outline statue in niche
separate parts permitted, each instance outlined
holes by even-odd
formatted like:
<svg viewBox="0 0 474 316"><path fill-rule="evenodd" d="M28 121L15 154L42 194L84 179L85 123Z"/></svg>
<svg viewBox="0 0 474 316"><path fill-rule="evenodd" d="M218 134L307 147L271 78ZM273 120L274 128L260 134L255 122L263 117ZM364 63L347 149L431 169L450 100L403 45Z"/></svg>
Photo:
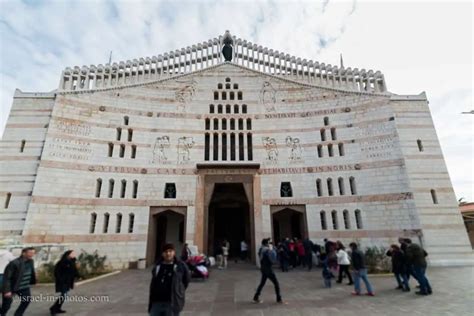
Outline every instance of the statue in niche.
<svg viewBox="0 0 474 316"><path fill-rule="evenodd" d="M178 140L178 150L177 148L178 156L178 163L181 164L187 163L190 159L190 150L194 145L195 143L192 137L180 137Z"/></svg>
<svg viewBox="0 0 474 316"><path fill-rule="evenodd" d="M287 136L285 141L288 148L289 146L290 150L289 161L296 161L301 160L302 148L301 149L300 139L298 138L292 138L291 136Z"/></svg>
<svg viewBox="0 0 474 316"><path fill-rule="evenodd" d="M186 104L190 102L193 98L196 92L196 82L193 78L189 80L185 81L178 81L176 82L181 83L184 85L175 92L175 98L178 104L177 106L179 112L185 112L186 110Z"/></svg>
<svg viewBox="0 0 474 316"><path fill-rule="evenodd" d="M229 31L226 31L223 38L222 43L224 45L222 49L222 53L226 62L228 62L232 61L233 55L233 46L232 48L233 41Z"/></svg>
<svg viewBox="0 0 474 316"><path fill-rule="evenodd" d="M291 183L289 182L283 182L281 183L280 192L280 196L283 197L291 197L293 196L292 191Z"/></svg>
<svg viewBox="0 0 474 316"><path fill-rule="evenodd" d="M165 164L168 160L168 158L165 150L169 148L170 146L170 141L169 136L164 136L158 137L156 138L154 147L153 152L153 163L157 162L161 164Z"/></svg>
<svg viewBox="0 0 474 316"><path fill-rule="evenodd" d="M175 183L166 183L165 185L165 189L164 198L172 198L172 199L176 198L176 187Z"/></svg>
<svg viewBox="0 0 474 316"><path fill-rule="evenodd" d="M267 154L267 160L271 161L272 162L277 162L278 156L278 150L275 138L267 137L262 137L262 142Z"/></svg>
<svg viewBox="0 0 474 316"><path fill-rule="evenodd" d="M269 112L275 112L276 95L276 91L270 82L266 81L262 83L262 86L260 91L259 100L260 98L260 103L264 105L266 111Z"/></svg>

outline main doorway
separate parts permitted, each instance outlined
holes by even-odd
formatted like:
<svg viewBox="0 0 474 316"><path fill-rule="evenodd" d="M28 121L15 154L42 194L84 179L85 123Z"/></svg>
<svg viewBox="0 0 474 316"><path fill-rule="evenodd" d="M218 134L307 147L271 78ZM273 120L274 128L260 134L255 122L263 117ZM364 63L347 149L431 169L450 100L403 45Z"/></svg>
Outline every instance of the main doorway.
<svg viewBox="0 0 474 316"><path fill-rule="evenodd" d="M216 183L210 201L208 215L208 254L215 255L218 249L226 239L230 244L230 249L229 258L238 257L240 253L240 243L244 240L251 248L251 232L250 209L250 204L245 192L243 183Z"/></svg>

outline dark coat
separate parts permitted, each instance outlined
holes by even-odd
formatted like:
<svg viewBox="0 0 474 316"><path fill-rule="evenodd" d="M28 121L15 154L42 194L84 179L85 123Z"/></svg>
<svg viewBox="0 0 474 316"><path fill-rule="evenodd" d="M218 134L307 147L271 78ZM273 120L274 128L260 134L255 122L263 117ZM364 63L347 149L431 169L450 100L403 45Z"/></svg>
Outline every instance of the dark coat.
<svg viewBox="0 0 474 316"><path fill-rule="evenodd" d="M180 313L184 307L185 303L185 291L189 284L191 276L190 272L186 264L180 260L175 258L173 266L173 273L171 285L171 307L174 313ZM157 277L162 261L160 260L152 270L152 277L150 285L149 301L148 312L150 312L152 304L152 298L155 292L157 282L159 282Z"/></svg>
<svg viewBox="0 0 474 316"><path fill-rule="evenodd" d="M364 269L366 268L365 264L364 255L360 250L356 249L353 249L351 253L351 259L352 265L355 271L356 270Z"/></svg>
<svg viewBox="0 0 474 316"><path fill-rule="evenodd" d="M24 271L24 267L25 261L21 256L9 262L5 269L4 274L3 288L2 289L3 293L14 292L18 291L23 275ZM36 284L36 277L34 265L34 261L32 271L30 283L31 285Z"/></svg>
<svg viewBox="0 0 474 316"><path fill-rule="evenodd" d="M406 257L409 264L414 266L417 267L422 267L426 268L427 267L427 263L425 258L428 254L426 252L420 245L412 243L407 246L406 251Z"/></svg>
<svg viewBox="0 0 474 316"><path fill-rule="evenodd" d="M54 270L55 284L55 291L61 293L66 292L74 288L74 283L75 279L79 276L76 265L76 261L74 258L73 260L65 258L59 261L55 266Z"/></svg>
<svg viewBox="0 0 474 316"><path fill-rule="evenodd" d="M391 257L392 265L392 272L395 273L406 273L406 260L405 255L401 250L397 251L393 251L389 250L390 251L387 251L386 255Z"/></svg>

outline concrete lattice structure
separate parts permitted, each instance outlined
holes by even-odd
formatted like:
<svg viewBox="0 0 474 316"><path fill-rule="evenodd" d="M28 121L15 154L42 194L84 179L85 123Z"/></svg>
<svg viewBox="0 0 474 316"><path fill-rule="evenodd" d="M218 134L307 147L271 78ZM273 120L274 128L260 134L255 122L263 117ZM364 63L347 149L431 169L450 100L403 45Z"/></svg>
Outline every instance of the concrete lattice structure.
<svg viewBox="0 0 474 316"><path fill-rule="evenodd" d="M392 244L400 236L406 236L424 244L433 265L473 264L472 252L459 210L430 113L426 95L396 95L387 91L385 80L381 72L338 67L300 59L233 37L233 61L223 62L222 37L156 57L98 66L66 68L62 73L58 89L50 93L24 93L17 89L2 141L0 159L0 237L28 244L63 243L77 249L96 250L107 255L113 266L122 267L141 258L153 262L158 245L165 240L196 245L202 251L212 253L217 240L228 237L236 248L240 239L248 239L253 255L260 239L268 235L278 240L288 235L307 236L320 244L323 237L345 241L358 240L363 246Z"/></svg>

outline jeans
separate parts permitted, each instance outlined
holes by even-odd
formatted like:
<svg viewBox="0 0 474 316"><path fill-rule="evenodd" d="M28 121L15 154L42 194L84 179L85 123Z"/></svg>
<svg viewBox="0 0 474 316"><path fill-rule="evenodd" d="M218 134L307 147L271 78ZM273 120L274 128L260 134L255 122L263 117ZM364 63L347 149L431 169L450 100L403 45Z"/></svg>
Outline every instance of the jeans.
<svg viewBox="0 0 474 316"><path fill-rule="evenodd" d="M324 278L324 284L326 288L331 288L331 278Z"/></svg>
<svg viewBox="0 0 474 316"><path fill-rule="evenodd" d="M414 266L413 269L415 275L420 285L420 292L425 294L433 292L430 284L427 278L426 277L426 267L420 267Z"/></svg>
<svg viewBox="0 0 474 316"><path fill-rule="evenodd" d="M410 288L409 287L408 281L409 275L406 273L395 273L394 271L394 275L396 279L398 286L401 287L406 290Z"/></svg>
<svg viewBox="0 0 474 316"><path fill-rule="evenodd" d="M154 302L156 303L152 303L152 306L149 315L152 316L179 316L179 312L177 313L173 312L172 308L170 303L164 303Z"/></svg>
<svg viewBox="0 0 474 316"><path fill-rule="evenodd" d="M347 276L350 284L354 283L353 282L351 275L349 272L349 265L339 265L339 273L337 282L340 283L342 282L344 272Z"/></svg>
<svg viewBox="0 0 474 316"><path fill-rule="evenodd" d="M51 306L50 310L54 311L58 311L62 309L61 308L66 299L68 291L64 291L62 292L61 292L58 298L53 305L54 306Z"/></svg>
<svg viewBox="0 0 474 316"><path fill-rule="evenodd" d="M3 294L2 297L2 306L0 310L0 315L6 315L11 306L13 299L13 295L15 294L19 296L21 302L14 314L14 316L22 316L27 308L30 302L31 297L31 293L30 288L25 288L27 289L21 289L14 293L12 293L12 297L8 298L6 298Z"/></svg>
<svg viewBox="0 0 474 316"><path fill-rule="evenodd" d="M273 283L275 290L277 301L281 301L281 295L280 290L279 283L273 271L261 271L261 280L256 292L254 296L254 300L258 299L265 284L268 278Z"/></svg>
<svg viewBox="0 0 474 316"><path fill-rule="evenodd" d="M371 285L368 279L367 273L367 269L360 269L359 271L355 270L353 273L354 284L355 292L360 294L361 290L360 283L360 279L362 279L366 287L368 293L373 293L373 290Z"/></svg>

